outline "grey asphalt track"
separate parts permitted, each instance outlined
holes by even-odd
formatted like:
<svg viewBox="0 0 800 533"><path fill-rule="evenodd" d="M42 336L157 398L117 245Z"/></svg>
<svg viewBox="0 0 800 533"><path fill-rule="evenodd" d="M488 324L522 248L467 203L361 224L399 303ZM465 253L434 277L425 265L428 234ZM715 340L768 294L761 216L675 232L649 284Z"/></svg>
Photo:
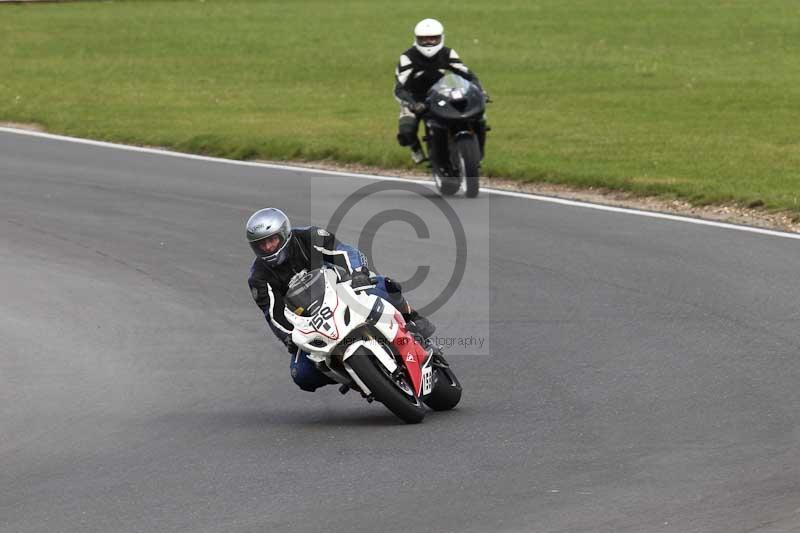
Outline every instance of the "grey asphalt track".
<svg viewBox="0 0 800 533"><path fill-rule="evenodd" d="M442 335L487 340L484 350L453 347L450 360L466 387L462 405L451 413L431 413L422 425L404 426L382 407L328 387L312 394L300 391L288 376L288 361L253 304L245 281L252 255L243 240L242 223L253 210L268 205L282 206L298 223L322 223L349 193L372 182L367 180L182 159L0 132L0 533L65 532L410 532L800 532L800 241L498 196L449 201L467 232L468 270L451 300L432 315ZM421 303L448 280L457 249L446 237L446 220L421 239L402 221L382 225L373 251L378 270L408 279L417 265L430 264L430 278L409 296ZM389 191L361 199L364 211L403 207L427 221L441 220L440 201L405 191ZM347 241L362 236L356 217L337 232Z"/></svg>

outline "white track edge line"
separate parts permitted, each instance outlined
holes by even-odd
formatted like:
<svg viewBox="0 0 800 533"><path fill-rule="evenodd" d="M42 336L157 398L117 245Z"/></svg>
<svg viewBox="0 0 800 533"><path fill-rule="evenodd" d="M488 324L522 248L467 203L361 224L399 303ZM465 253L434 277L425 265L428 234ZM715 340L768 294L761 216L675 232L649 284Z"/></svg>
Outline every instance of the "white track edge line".
<svg viewBox="0 0 800 533"><path fill-rule="evenodd" d="M0 132L37 137L61 141L122 150L241 166L268 168L272 169L374 180L410 182L425 185L432 185L431 181L369 174L327 170L271 163L235 160L171 151L163 149L135 146L60 135L35 131L5 127L0 127ZM658 212L654 212L566 199L528 193L481 187L480 191L484 193L532 200L568 206L584 208L681 222L791 239L800 240L800 234L702 219Z"/></svg>

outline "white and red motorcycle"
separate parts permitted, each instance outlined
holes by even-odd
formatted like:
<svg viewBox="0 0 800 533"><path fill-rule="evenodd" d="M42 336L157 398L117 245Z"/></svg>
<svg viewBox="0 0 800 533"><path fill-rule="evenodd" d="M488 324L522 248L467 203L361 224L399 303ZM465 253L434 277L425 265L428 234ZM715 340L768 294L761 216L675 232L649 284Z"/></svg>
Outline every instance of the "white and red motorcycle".
<svg viewBox="0 0 800 533"><path fill-rule="evenodd" d="M324 266L318 269L300 272L291 279L285 299L285 316L293 326L292 340L324 374L341 384L340 391L345 394L349 389L357 390L370 402L377 400L408 424L422 422L426 412L424 404L434 410L449 410L456 406L461 397L461 385L438 348L429 341L410 333L400 312L387 301L375 295L353 290L348 274L338 267Z"/></svg>

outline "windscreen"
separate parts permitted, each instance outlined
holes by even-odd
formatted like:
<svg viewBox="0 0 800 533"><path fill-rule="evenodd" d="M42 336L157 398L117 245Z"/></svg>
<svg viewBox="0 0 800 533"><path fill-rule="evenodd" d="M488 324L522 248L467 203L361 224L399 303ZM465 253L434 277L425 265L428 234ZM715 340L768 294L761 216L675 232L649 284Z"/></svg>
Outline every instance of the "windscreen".
<svg viewBox="0 0 800 533"><path fill-rule="evenodd" d="M312 316L319 310L325 295L325 277L322 269L318 269L308 272L304 271L297 274L290 280L289 289L285 297L286 307L298 315L306 317Z"/></svg>
<svg viewBox="0 0 800 533"><path fill-rule="evenodd" d="M460 89L464 94L468 91L470 84L467 80L453 73L447 73L438 81L432 86L431 91L441 94L449 94L454 89Z"/></svg>

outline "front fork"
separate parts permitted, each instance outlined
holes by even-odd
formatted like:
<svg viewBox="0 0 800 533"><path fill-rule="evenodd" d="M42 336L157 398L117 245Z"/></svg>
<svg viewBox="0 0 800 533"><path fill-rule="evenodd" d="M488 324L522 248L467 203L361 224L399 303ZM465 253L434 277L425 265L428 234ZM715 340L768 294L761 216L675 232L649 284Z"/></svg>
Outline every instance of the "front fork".
<svg viewBox="0 0 800 533"><path fill-rule="evenodd" d="M448 129L431 127L428 122L425 122L425 135L423 139L428 148L428 156L431 164L440 170L440 174L446 177L453 177L458 176L458 162L453 160L453 151L455 139L460 135L469 134L477 136L479 144L481 161L484 156L486 137L486 133L489 129L484 119L469 124L467 128L455 133Z"/></svg>
<svg viewBox="0 0 800 533"><path fill-rule="evenodd" d="M428 157L431 165L438 175L447 177L453 175L449 154L449 136L446 131L440 128L433 128L426 120L425 125L425 135L423 139L427 146L428 150Z"/></svg>

